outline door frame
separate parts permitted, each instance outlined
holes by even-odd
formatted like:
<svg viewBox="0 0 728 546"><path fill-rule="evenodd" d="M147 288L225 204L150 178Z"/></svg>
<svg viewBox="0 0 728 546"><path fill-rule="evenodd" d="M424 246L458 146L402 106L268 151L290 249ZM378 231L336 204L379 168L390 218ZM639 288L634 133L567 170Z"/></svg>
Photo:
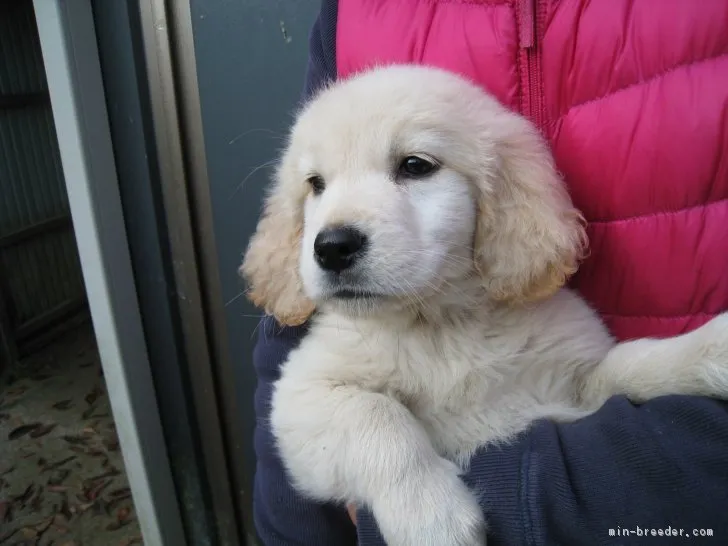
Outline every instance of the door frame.
<svg viewBox="0 0 728 546"><path fill-rule="evenodd" d="M168 457L142 325L119 190L112 139L109 127L91 0L33 0L71 213L94 329L126 471L145 544L165 546L184 546L186 542Z"/></svg>
<svg viewBox="0 0 728 546"><path fill-rule="evenodd" d="M178 297L177 306L183 328L183 337L188 360L189 382L200 434L204 476L209 485L209 499L217 535L222 544L257 544L253 531L251 490L246 478L243 452L245 445L232 365L229 359L226 323L220 285L199 92L190 1L138 0L151 115L153 122L160 184Z"/></svg>

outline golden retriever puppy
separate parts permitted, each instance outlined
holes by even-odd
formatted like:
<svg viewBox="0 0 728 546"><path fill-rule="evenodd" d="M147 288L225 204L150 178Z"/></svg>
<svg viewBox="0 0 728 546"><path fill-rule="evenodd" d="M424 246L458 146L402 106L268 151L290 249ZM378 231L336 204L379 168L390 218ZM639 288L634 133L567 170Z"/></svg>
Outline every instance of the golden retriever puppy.
<svg viewBox="0 0 728 546"><path fill-rule="evenodd" d="M295 486L313 499L356 503L370 507L388 544L395 546L472 546L485 544L485 522L474 495L458 477L476 448L510 438L537 419L574 420L593 412L610 396L621 393L636 401L671 393L728 396L728 313L691 333L666 340L646 339L617 344L593 310L563 284L576 269L587 242L581 217L572 204L543 139L527 120L509 111L481 89L455 75L434 68L391 66L366 72L321 91L297 116L263 215L240 270L249 282L249 298L285 324L299 324L311 318L311 330L284 365L272 399L271 424L283 462Z"/></svg>

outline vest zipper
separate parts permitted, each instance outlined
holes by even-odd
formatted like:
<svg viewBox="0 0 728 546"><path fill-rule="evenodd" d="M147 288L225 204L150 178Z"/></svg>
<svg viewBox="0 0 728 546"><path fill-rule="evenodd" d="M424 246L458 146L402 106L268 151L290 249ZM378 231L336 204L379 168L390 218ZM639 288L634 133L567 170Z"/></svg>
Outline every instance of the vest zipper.
<svg viewBox="0 0 728 546"><path fill-rule="evenodd" d="M519 30L519 44L521 52L522 92L522 106L523 114L529 118L538 128L542 129L544 117L543 112L540 51L538 45L538 32L539 17L538 0L519 0L518 8Z"/></svg>

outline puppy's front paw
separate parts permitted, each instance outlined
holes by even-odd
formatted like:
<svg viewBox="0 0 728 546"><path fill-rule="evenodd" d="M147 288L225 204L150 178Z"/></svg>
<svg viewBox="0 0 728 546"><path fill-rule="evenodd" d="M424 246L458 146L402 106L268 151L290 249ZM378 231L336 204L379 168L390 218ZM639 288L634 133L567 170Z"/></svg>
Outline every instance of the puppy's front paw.
<svg viewBox="0 0 728 546"><path fill-rule="evenodd" d="M458 468L445 460L440 471L426 475L405 485L401 483L399 488L387 497L379 500L371 507L383 537L389 546L486 546L485 520L475 497L458 477Z"/></svg>
<svg viewBox="0 0 728 546"><path fill-rule="evenodd" d="M699 370L700 378L707 390L705 394L728 399L728 313L723 313L693 332L699 336L700 349Z"/></svg>

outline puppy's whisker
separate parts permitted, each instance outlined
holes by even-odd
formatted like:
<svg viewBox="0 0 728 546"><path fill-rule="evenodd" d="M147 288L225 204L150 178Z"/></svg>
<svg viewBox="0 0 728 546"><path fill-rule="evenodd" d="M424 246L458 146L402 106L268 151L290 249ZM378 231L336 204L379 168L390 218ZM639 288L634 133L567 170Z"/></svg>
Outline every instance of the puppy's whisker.
<svg viewBox="0 0 728 546"><path fill-rule="evenodd" d="M263 322L264 314L260 315L261 320L259 320L252 332L251 335L250 340L254 339L257 333ZM263 334L265 340L266 339L267 340L266 336L265 329L262 330Z"/></svg>
<svg viewBox="0 0 728 546"><path fill-rule="evenodd" d="M459 241L455 241L446 239L437 239L437 244L444 244L451 247L456 248L463 249L472 250L472 244L468 243L464 243ZM454 218L450 221L454 222L458 222L459 220L458 218Z"/></svg>
<svg viewBox="0 0 728 546"><path fill-rule="evenodd" d="M419 249L417 250L407 250L398 252L401 254L419 256L432 256L450 265L470 267L473 263L472 258L463 257L436 251L423 249Z"/></svg>
<svg viewBox="0 0 728 546"><path fill-rule="evenodd" d="M243 186L254 174L260 170L271 166L277 163L279 159L272 159L256 167L237 185L235 189L228 198L228 200L232 199Z"/></svg>
<svg viewBox="0 0 728 546"><path fill-rule="evenodd" d="M236 295L224 304L225 307L227 307L246 294L247 291L242 291Z"/></svg>
<svg viewBox="0 0 728 546"><path fill-rule="evenodd" d="M412 283L403 277L401 280L409 287L409 290L404 290L408 300L412 305L413 307L418 308L424 309L426 306L425 302L417 291Z"/></svg>
<svg viewBox="0 0 728 546"><path fill-rule="evenodd" d="M455 256L441 252L425 249L418 249L414 250L407 250L399 251L399 254L408 254L428 256L435 256L443 260L448 260L453 263L470 264L471 260L465 257Z"/></svg>
<svg viewBox="0 0 728 546"><path fill-rule="evenodd" d="M267 133L273 136L279 140L284 140L284 136L269 129L261 128L254 128L242 132L230 140L228 144L231 145L235 144L238 141L245 136L255 133Z"/></svg>
<svg viewBox="0 0 728 546"><path fill-rule="evenodd" d="M417 304L421 307L423 308L425 307L425 303L423 299L420 295L414 288L414 287L409 281L405 281L408 286L410 287L410 291L408 293L412 299L414 299Z"/></svg>

